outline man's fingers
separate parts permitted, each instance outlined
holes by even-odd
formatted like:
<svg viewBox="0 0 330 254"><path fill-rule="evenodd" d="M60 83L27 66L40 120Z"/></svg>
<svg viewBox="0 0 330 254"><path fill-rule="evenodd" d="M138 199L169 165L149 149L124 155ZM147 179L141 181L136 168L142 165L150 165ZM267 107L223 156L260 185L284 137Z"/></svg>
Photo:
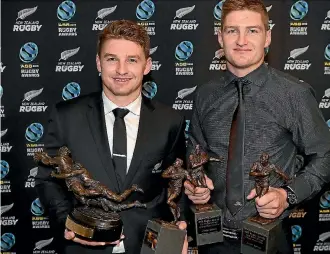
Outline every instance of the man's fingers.
<svg viewBox="0 0 330 254"><path fill-rule="evenodd" d="M213 182L209 177L208 179L207 175L205 175L205 179L207 187L211 190L215 189L214 188Z"/></svg>
<svg viewBox="0 0 330 254"><path fill-rule="evenodd" d="M189 192L194 193L195 189L194 185L189 181L187 179L184 183L185 190L188 190Z"/></svg>
<svg viewBox="0 0 330 254"><path fill-rule="evenodd" d="M248 200L249 198L249 200L254 198L256 195L256 189L252 189L247 197Z"/></svg>
<svg viewBox="0 0 330 254"><path fill-rule="evenodd" d="M105 242L101 242L89 241L83 240L77 237L76 237L71 241L73 241L80 244L84 245L95 246L103 246L107 244Z"/></svg>
<svg viewBox="0 0 330 254"><path fill-rule="evenodd" d="M195 204L205 204L209 201L210 197L210 195L208 198L204 199L196 199L190 198L191 201Z"/></svg>
<svg viewBox="0 0 330 254"><path fill-rule="evenodd" d="M179 221L179 223L178 221L176 225L179 227L180 230L185 230L187 227L187 223L184 221Z"/></svg>
<svg viewBox="0 0 330 254"><path fill-rule="evenodd" d="M194 195L197 196L202 196L206 194L210 194L210 190L207 188L196 187L195 190Z"/></svg>
<svg viewBox="0 0 330 254"><path fill-rule="evenodd" d="M272 202L276 199L276 196L274 192L267 192L265 195L259 198L256 198L256 205L261 207L264 206L265 206Z"/></svg>
<svg viewBox="0 0 330 254"><path fill-rule="evenodd" d="M75 233L66 229L65 230L64 235L65 239L70 240L74 239L75 237Z"/></svg>

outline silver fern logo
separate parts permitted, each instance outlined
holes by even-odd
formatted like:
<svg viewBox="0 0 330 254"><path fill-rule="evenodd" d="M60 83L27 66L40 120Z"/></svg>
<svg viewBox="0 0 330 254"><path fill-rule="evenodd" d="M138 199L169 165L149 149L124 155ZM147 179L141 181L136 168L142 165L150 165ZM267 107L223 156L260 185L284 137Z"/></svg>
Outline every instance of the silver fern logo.
<svg viewBox="0 0 330 254"><path fill-rule="evenodd" d="M180 19L184 16L190 13L194 10L195 6L194 4L193 6L189 7L182 8L177 10L176 13L175 17L173 18L176 19L176 18Z"/></svg>
<svg viewBox="0 0 330 254"><path fill-rule="evenodd" d="M30 102L32 101L38 96L42 93L44 88L39 88L41 89L31 90L25 93L23 99L22 98L22 103L20 107L19 112L45 112L48 107L49 106L45 105L45 102L40 101L34 102Z"/></svg>
<svg viewBox="0 0 330 254"><path fill-rule="evenodd" d="M14 205L14 203L11 203L13 204L1 206L0 213L0 215L2 215L10 210L11 210L11 209Z"/></svg>
<svg viewBox="0 0 330 254"><path fill-rule="evenodd" d="M309 69L311 65L310 61L308 60L302 60L301 57L309 48L309 44L308 46L291 50L287 61L284 66L284 70L300 70L304 71Z"/></svg>
<svg viewBox="0 0 330 254"><path fill-rule="evenodd" d="M43 90L43 88L36 90L32 90L24 94L24 97L23 102L25 101L29 101L34 98L41 94Z"/></svg>
<svg viewBox="0 0 330 254"><path fill-rule="evenodd" d="M328 10L324 19L324 21L322 25L321 26L321 30L326 31L330 31L330 10Z"/></svg>
<svg viewBox="0 0 330 254"><path fill-rule="evenodd" d="M2 73L6 67L6 65L5 67L1 61L0 64L0 72Z"/></svg>
<svg viewBox="0 0 330 254"><path fill-rule="evenodd" d="M80 49L80 47L77 48L69 50L66 50L61 53L61 57L60 57L59 61L64 60L66 60L71 57L78 53Z"/></svg>
<svg viewBox="0 0 330 254"><path fill-rule="evenodd" d="M325 91L325 92L322 98L320 103L319 104L319 108L324 108L322 109L329 108L330 106L330 88L326 90Z"/></svg>
<svg viewBox="0 0 330 254"><path fill-rule="evenodd" d="M31 15L36 12L36 11L38 7L37 5L36 7L24 9L20 11L19 11L17 16L16 21L20 20L24 20L27 17Z"/></svg>
<svg viewBox="0 0 330 254"><path fill-rule="evenodd" d="M34 251L35 250L40 250L45 247L51 244L53 240L53 238L49 238L51 239L42 240L35 243Z"/></svg>
<svg viewBox="0 0 330 254"><path fill-rule="evenodd" d="M7 133L8 129L4 129L6 130L2 130L1 133L1 138Z"/></svg>
<svg viewBox="0 0 330 254"><path fill-rule="evenodd" d="M116 4L116 6L108 8L104 8L100 10L97 12L97 16L95 20L99 19L103 19L107 16L114 12L116 10L117 6Z"/></svg>
<svg viewBox="0 0 330 254"><path fill-rule="evenodd" d="M25 188L34 188L35 186L35 178L38 172L38 167L33 167L35 168L30 169L29 174L25 183Z"/></svg>
<svg viewBox="0 0 330 254"><path fill-rule="evenodd" d="M290 51L290 57L289 55L288 59L295 59L299 56L306 52L308 50L309 46L306 46L306 47L294 49L295 50Z"/></svg>
<svg viewBox="0 0 330 254"><path fill-rule="evenodd" d="M320 234L318 239L315 245L313 250L314 252L319 251L323 251L329 252L330 250L330 244L329 240L330 236L330 232L325 232L321 234Z"/></svg>
<svg viewBox="0 0 330 254"><path fill-rule="evenodd" d="M225 57L224 49L221 48L216 51L215 50L214 56L212 60L212 62L209 67L210 72L211 71L226 70L226 61L224 55Z"/></svg>
<svg viewBox="0 0 330 254"><path fill-rule="evenodd" d="M84 67L80 61L75 61L65 62L65 61L79 53L80 47L79 47L67 50L61 52L60 57L58 61L58 63L55 68L55 72L81 72Z"/></svg>
<svg viewBox="0 0 330 254"><path fill-rule="evenodd" d="M190 13L195 9L195 5L191 6L178 9L175 14L173 21L170 27L170 30L196 30L199 25L195 19L183 19L184 17Z"/></svg>
<svg viewBox="0 0 330 254"><path fill-rule="evenodd" d="M7 214L11 211L14 205L14 203L11 203L13 204L1 206L1 226L15 226L18 221L18 219L14 218L16 217L12 215L8 216Z"/></svg>
<svg viewBox="0 0 330 254"><path fill-rule="evenodd" d="M160 62L153 59L152 60L152 65L151 70L154 71L158 71L162 65ZM154 54L157 51L158 47L159 46L154 46L156 47L151 48L149 51L150 56Z"/></svg>
<svg viewBox="0 0 330 254"><path fill-rule="evenodd" d="M273 22L270 18L269 20L269 29L272 30L275 25L274 23L273 25ZM271 8L272 10L272 5L266 7L267 12L270 12Z"/></svg>
<svg viewBox="0 0 330 254"><path fill-rule="evenodd" d="M197 86L195 86L191 88L186 88L179 91L177 96L176 99L178 99L178 98L182 99L194 92L196 90Z"/></svg>
<svg viewBox="0 0 330 254"><path fill-rule="evenodd" d="M16 20L14 25L13 26L13 31L16 32L39 32L42 26L38 20L30 21L32 20L24 20L29 17L37 11L38 7L39 6L35 6L35 7L23 9L18 12Z"/></svg>
<svg viewBox="0 0 330 254"><path fill-rule="evenodd" d="M111 24L111 20L109 20L109 19L114 12L116 11L117 7L117 5L115 5L115 6L101 9L96 13L96 17L94 22L92 25L92 31L100 31L104 29L110 22Z"/></svg>
<svg viewBox="0 0 330 254"><path fill-rule="evenodd" d="M177 96L173 105L172 106L173 109L178 110L192 110L193 102L193 100L189 99L185 99L186 97L190 95L196 90L197 86L192 87L179 90L177 94Z"/></svg>

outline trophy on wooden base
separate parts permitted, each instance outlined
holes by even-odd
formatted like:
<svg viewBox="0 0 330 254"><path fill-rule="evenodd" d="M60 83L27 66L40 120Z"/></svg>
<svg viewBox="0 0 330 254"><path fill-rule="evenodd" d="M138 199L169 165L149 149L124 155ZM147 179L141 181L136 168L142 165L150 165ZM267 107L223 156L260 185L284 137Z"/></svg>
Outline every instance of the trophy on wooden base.
<svg viewBox="0 0 330 254"><path fill-rule="evenodd" d="M64 179L69 191L72 191L79 203L67 217L65 225L67 229L74 232L78 238L102 242L113 242L119 240L123 230L123 225L120 216L117 212L135 207L136 208L146 208L146 205L137 201L126 204L119 204L123 201L133 192L138 192L143 193L142 189L135 185L121 194L117 194L113 192L99 182L93 179L87 170L79 163L73 161L70 150L66 147L61 147L55 157L50 157L47 153L43 152L35 153L34 160L38 163L56 168L56 171L51 171L51 176L58 179Z"/></svg>
<svg viewBox="0 0 330 254"><path fill-rule="evenodd" d="M220 242L223 242L222 221L222 210L215 204L211 204L207 204L193 205L190 206L190 217L192 217L190 220L191 226L193 233L192 237L197 245L198 246ZM189 170L191 178L190 182L194 188L199 187L203 188L207 188L207 186L205 178L204 165L212 161L218 162L222 160L211 157L205 152L201 150L200 145L196 144L194 151L189 157L189 162L191 166Z"/></svg>
<svg viewBox="0 0 330 254"><path fill-rule="evenodd" d="M149 220L146 228L142 247L141 254L181 254L186 234L186 230L182 230L176 225L179 219L180 215L180 207L174 202L180 195L182 191L183 181L186 179L190 179L189 173L182 166L184 162L180 159L176 159L176 161L162 173L162 178L169 178L169 185L167 191L167 202L173 215L174 219L172 222L168 222L157 219L153 220Z"/></svg>
<svg viewBox="0 0 330 254"><path fill-rule="evenodd" d="M281 233L282 221L278 219L270 219L264 218L259 215L249 218L243 222L242 229L242 237L241 254L273 254L277 253L278 238ZM269 159L269 155L264 152L261 156L259 161L254 163L251 168L250 172L250 176L253 176L255 179L255 185L257 197L261 197L267 193L269 189L269 178L271 173L274 172L287 182L289 181L289 178L278 168L273 164L270 164Z"/></svg>

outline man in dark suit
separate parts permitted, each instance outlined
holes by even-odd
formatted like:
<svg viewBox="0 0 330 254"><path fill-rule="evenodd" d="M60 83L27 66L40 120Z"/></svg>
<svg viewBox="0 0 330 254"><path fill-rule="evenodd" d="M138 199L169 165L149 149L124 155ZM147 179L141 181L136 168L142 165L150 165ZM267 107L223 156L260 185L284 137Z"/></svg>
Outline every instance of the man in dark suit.
<svg viewBox="0 0 330 254"><path fill-rule="evenodd" d="M135 184L144 190L144 194L135 192L128 198L126 202L138 201L147 204L147 209L137 208L120 212L124 227L123 234L124 240L111 243L86 241L78 238L73 232L65 230L64 224L67 215L73 208L76 201L72 194L63 185L63 181L54 180L50 175L52 168L40 167L36 179L36 186L41 202L48 211L52 226L65 236L64 253L139 253L146 226L149 219L161 217L165 218L169 210L166 201L166 191L167 185L161 174L163 170L174 162L177 157L184 158L185 152L184 130L185 122L183 118L171 108L143 97L141 93L143 76L149 73L152 63L149 56L150 40L145 29L130 21L121 20L112 22L100 34L98 44L98 52L96 60L98 70L101 74L103 91L72 100L57 104L51 114L45 146L48 154L53 157L61 146L66 146L71 150L73 160L82 164L91 174L94 179L99 181L115 192L121 193ZM119 131L126 131L124 151L120 151L117 144ZM122 124L118 131L115 127L119 112L124 112ZM178 223L180 228L185 229L186 225L183 221Z"/></svg>
<svg viewBox="0 0 330 254"><path fill-rule="evenodd" d="M241 253L242 221L258 212L264 218L283 218L281 233L276 241L278 253L285 254L293 253L291 239L291 230L285 220L291 209L316 195L324 185L330 182L330 133L316 102L312 88L308 84L269 66L264 63L265 51L271 43L271 33L268 14L262 0L226 0L222 5L221 28L218 33L218 40L225 53L227 70L219 73L217 78L199 87L195 94L193 115L190 126L191 135L205 150L225 159L220 163L211 163L206 171L207 176L206 181L208 188L192 188L187 181L185 192L191 201L197 204L206 203L210 199L223 209L223 224L224 243L201 247L199 251L203 254L228 253ZM270 189L264 196L257 196L254 178L249 176L251 168L264 152L270 156L269 162L282 169L292 179L288 184L274 177L270 177ZM261 162L268 166L268 155L263 155ZM303 166L296 162L303 157ZM268 185L264 178L263 182L258 183Z"/></svg>

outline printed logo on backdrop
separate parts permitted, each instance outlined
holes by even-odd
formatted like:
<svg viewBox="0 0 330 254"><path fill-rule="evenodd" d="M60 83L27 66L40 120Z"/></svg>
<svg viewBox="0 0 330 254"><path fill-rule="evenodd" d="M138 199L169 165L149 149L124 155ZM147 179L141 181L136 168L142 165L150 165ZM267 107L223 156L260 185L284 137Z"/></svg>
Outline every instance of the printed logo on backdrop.
<svg viewBox="0 0 330 254"><path fill-rule="evenodd" d="M69 100L78 97L80 95L81 89L79 84L75 82L70 82L63 88L62 93L62 99L65 100Z"/></svg>
<svg viewBox="0 0 330 254"><path fill-rule="evenodd" d="M23 78L40 77L39 68L39 63L38 63L34 61L38 55L39 51L37 44L33 42L26 42L20 49L19 53L19 57L21 61L22 62L20 66L21 72L21 77Z"/></svg>
<svg viewBox="0 0 330 254"><path fill-rule="evenodd" d="M319 104L319 108L329 108L330 106L330 88L326 90L325 91L325 92L322 98L320 103Z"/></svg>
<svg viewBox="0 0 330 254"><path fill-rule="evenodd" d="M100 31L104 29L111 21L109 18L109 15L113 13L116 10L117 6L116 4L115 6L101 9L97 12L95 20L92 26L92 31Z"/></svg>
<svg viewBox="0 0 330 254"><path fill-rule="evenodd" d="M330 119L326 122L328 127L329 127L329 132L330 130Z"/></svg>
<svg viewBox="0 0 330 254"><path fill-rule="evenodd" d="M269 18L269 27L271 31L275 25L275 23L273 23L273 20ZM268 13L269 13L272 8L272 5L268 6L267 5L266 9Z"/></svg>
<svg viewBox="0 0 330 254"><path fill-rule="evenodd" d="M162 64L158 61L154 60L154 57L152 57L152 66L151 70L154 71L158 71L160 68ZM151 56L157 51L158 47L158 46L151 48L149 52L150 56Z"/></svg>
<svg viewBox="0 0 330 254"><path fill-rule="evenodd" d="M54 254L56 253L54 249L47 249L52 242L54 238L50 238L50 239L41 240L35 243L35 246L33 250L33 254Z"/></svg>
<svg viewBox="0 0 330 254"><path fill-rule="evenodd" d="M33 15L37 10L38 6L35 6L35 7L23 9L18 12L16 20L14 25L13 26L13 31L20 32L25 32L23 31L30 32L39 32L42 26L39 22L38 20L33 20Z"/></svg>
<svg viewBox="0 0 330 254"><path fill-rule="evenodd" d="M73 59L78 58L74 56L79 53L80 47L76 47L78 48L70 49L66 50L62 52L59 59L57 64L55 68L55 72L81 72L84 67L84 65L79 61L72 61L72 57ZM68 61L66 60L71 59Z"/></svg>
<svg viewBox="0 0 330 254"><path fill-rule="evenodd" d="M301 252L301 244L299 242L300 237L301 239L302 233L302 229L300 225L293 225L292 227L291 225L292 238L294 254L300 254Z"/></svg>
<svg viewBox="0 0 330 254"><path fill-rule="evenodd" d="M158 89L157 84L153 81L148 81L144 83L142 87L142 94L146 97L150 99L153 99L157 93Z"/></svg>
<svg viewBox="0 0 330 254"><path fill-rule="evenodd" d="M290 11L290 16L291 20L290 25L290 35L307 35L307 30L308 22L304 21L308 12L309 7L307 2L302 0L299 0L292 5Z"/></svg>
<svg viewBox="0 0 330 254"><path fill-rule="evenodd" d="M326 232L321 234L320 234L318 239L315 245L313 250L314 252L319 251L325 252L326 251L330 251L330 232Z"/></svg>
<svg viewBox="0 0 330 254"><path fill-rule="evenodd" d="M297 218L301 219L305 217L307 214L307 212L303 209L298 209L294 210L294 211L290 213L289 218L293 219L297 219Z"/></svg>
<svg viewBox="0 0 330 254"><path fill-rule="evenodd" d="M44 128L42 124L38 123L31 123L26 129L25 134L25 136L26 140L30 143L26 143L26 149L27 147L26 153L27 151L27 156L35 156L33 155L37 152L43 152L44 143L38 143L43 136L44 132Z"/></svg>
<svg viewBox="0 0 330 254"><path fill-rule="evenodd" d="M31 207L30 209L33 216L32 217L32 228L40 228L38 229L45 228L50 228L49 224L49 220L47 216L46 218L44 215L45 212L43 207L38 197L31 203Z"/></svg>
<svg viewBox="0 0 330 254"><path fill-rule="evenodd" d="M77 36L77 26L76 22L72 21L75 15L76 11L76 5L71 1L64 1L58 6L57 11L57 18L61 21L59 22L58 23L58 36Z"/></svg>
<svg viewBox="0 0 330 254"><path fill-rule="evenodd" d="M325 60L324 65L324 75L330 75L330 44L329 44L325 47L324 56Z"/></svg>
<svg viewBox="0 0 330 254"><path fill-rule="evenodd" d="M35 186L35 176L37 175L38 171L38 167L33 167L35 168L30 169L29 174L25 183L25 188L34 188Z"/></svg>
<svg viewBox="0 0 330 254"><path fill-rule="evenodd" d="M328 31L330 31L330 10L328 10L326 14L326 18L325 16L324 21L322 25L321 26L321 30Z"/></svg>
<svg viewBox="0 0 330 254"><path fill-rule="evenodd" d="M330 191L326 191L320 198L319 205L320 209L319 210L319 221L321 222L326 221L330 221ZM330 122L328 119L328 122L327 122L330 129Z"/></svg>
<svg viewBox="0 0 330 254"><path fill-rule="evenodd" d="M188 140L189 136L189 130L190 124L190 120L185 120L186 122L184 134L185 135L185 139Z"/></svg>
<svg viewBox="0 0 330 254"><path fill-rule="evenodd" d="M10 166L8 162L4 160L2 160L0 161L1 167L1 172L0 183L0 187L1 193L10 193L11 191L11 184L9 178L8 180L8 175L10 170Z"/></svg>
<svg viewBox="0 0 330 254"><path fill-rule="evenodd" d="M309 44L308 46L301 48L297 48L290 51L290 54L284 66L284 70L293 70L304 71L309 70L309 69L311 65L310 61L307 59L303 60L301 56L309 49Z"/></svg>
<svg viewBox="0 0 330 254"><path fill-rule="evenodd" d="M192 110L193 106L193 101L192 99L188 99L190 98L192 93L196 90L197 86L193 86L195 87L187 88L183 89L178 91L178 94L172 107L173 109L178 110Z"/></svg>
<svg viewBox="0 0 330 254"><path fill-rule="evenodd" d="M31 90L25 93L20 106L19 112L45 112L48 107L44 101L37 100L36 98L40 98L38 96L42 93L44 88L39 88L41 89Z"/></svg>
<svg viewBox="0 0 330 254"><path fill-rule="evenodd" d="M195 19L186 19L191 15L187 15L191 13L192 13L195 7L195 5L193 5L193 6L181 8L176 11L175 16L170 26L170 30L196 30L199 25Z"/></svg>
<svg viewBox="0 0 330 254"><path fill-rule="evenodd" d="M155 35L156 33L155 29L156 27L155 21L149 20L151 19L155 11L156 7L152 0L144 0L143 1L139 3L136 9L136 16L139 21L137 23L142 26L147 30L149 36L150 35Z"/></svg>
<svg viewBox="0 0 330 254"><path fill-rule="evenodd" d="M7 212L11 210L14 205L14 203L11 203L13 204L1 206L1 225L4 226L15 226L18 220L15 216L9 216L10 212ZM4 214L6 215L3 215Z"/></svg>
<svg viewBox="0 0 330 254"><path fill-rule="evenodd" d="M2 73L6 67L6 65L5 67L1 61L0 62L0 72ZM1 51L1 46L0 49Z"/></svg>
<svg viewBox="0 0 330 254"><path fill-rule="evenodd" d="M194 70L193 63L188 61L187 63L187 60L192 56L194 48L192 42L188 41L182 41L176 46L175 51L175 57L178 61L175 62L175 75L178 76L189 76L194 75Z"/></svg>
<svg viewBox="0 0 330 254"><path fill-rule="evenodd" d="M17 252L7 252L7 251L11 250L14 245L15 245L16 241L15 235L11 233L4 233L1 237L1 245L0 243L2 253L5 254L4 252L6 252L9 254L14 254Z"/></svg>
<svg viewBox="0 0 330 254"><path fill-rule="evenodd" d="M1 153L5 153L10 152L13 146L10 145L9 142L2 142L3 140L3 138L6 134L8 130L9 129L4 129L6 130L1 130L1 144L0 149Z"/></svg>
<svg viewBox="0 0 330 254"><path fill-rule="evenodd" d="M222 8L223 4L225 1L226 0L221 0L223 1L218 2L215 6L213 10L213 17L215 18L214 25L214 35L216 35L218 34L218 30L221 29L221 24Z"/></svg>
<svg viewBox="0 0 330 254"><path fill-rule="evenodd" d="M224 51L221 47L219 50L215 51L214 56L211 63L209 67L209 70L226 70L226 60L224 55Z"/></svg>
<svg viewBox="0 0 330 254"><path fill-rule="evenodd" d="M0 109L0 117L5 117L5 109L4 104L3 106L1 102ZM3 95L3 88L0 84L0 101Z"/></svg>

